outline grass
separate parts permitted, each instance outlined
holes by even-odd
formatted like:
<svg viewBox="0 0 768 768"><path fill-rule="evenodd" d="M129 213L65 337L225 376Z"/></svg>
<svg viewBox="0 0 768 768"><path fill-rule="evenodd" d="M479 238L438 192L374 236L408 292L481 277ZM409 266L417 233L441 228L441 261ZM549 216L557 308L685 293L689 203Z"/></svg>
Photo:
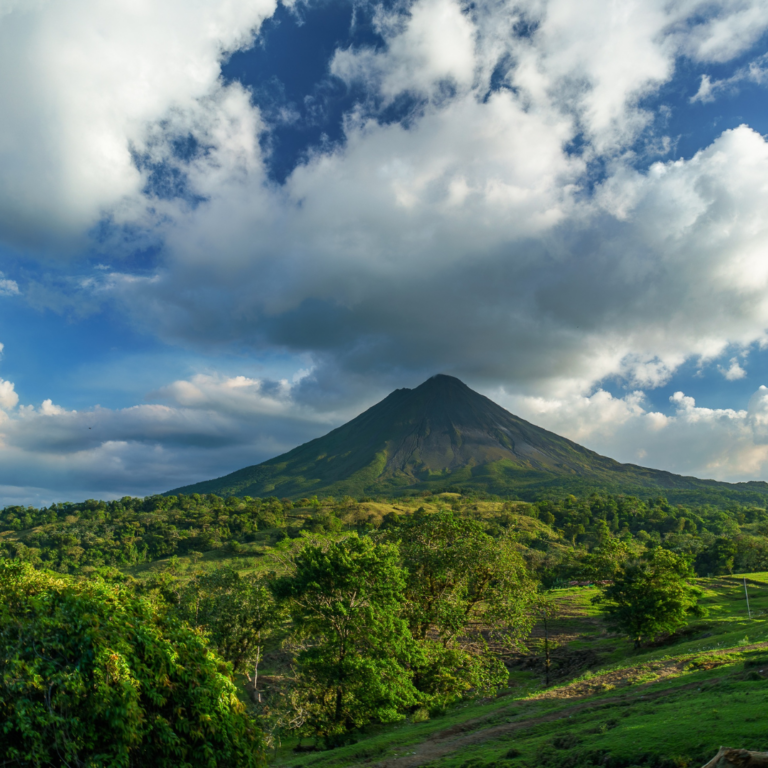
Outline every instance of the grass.
<svg viewBox="0 0 768 768"><path fill-rule="evenodd" d="M766 726L768 698L768 573L747 574L753 618L747 616L742 576L699 579L709 616L653 647L633 651L630 642L608 633L600 622L599 609L590 602L597 590L588 587L557 590L556 598L561 610L553 633L560 644L561 679L549 689L543 688L539 669L514 660L510 688L493 700L466 702L429 721L375 727L359 734L357 743L327 752L293 753L294 743L285 743L273 756L276 765L294 768L346 768L350 766L460 768L529 768L547 766L562 768L625 768L647 766L662 768L687 768L703 765L723 745L758 750L768 749ZM567 660L583 659L588 668L575 669Z"/></svg>

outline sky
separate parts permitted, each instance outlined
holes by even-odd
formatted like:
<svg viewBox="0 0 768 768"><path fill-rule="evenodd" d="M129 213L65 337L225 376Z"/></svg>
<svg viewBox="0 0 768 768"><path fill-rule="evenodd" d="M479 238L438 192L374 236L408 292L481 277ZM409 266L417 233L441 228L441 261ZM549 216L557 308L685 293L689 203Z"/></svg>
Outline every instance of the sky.
<svg viewBox="0 0 768 768"><path fill-rule="evenodd" d="M520 416L621 461L724 481L768 480L768 41L768 0L472 0L0 0L0 505L149 495L253 465L329 431L400 387L416 387L434 373L450 373Z"/></svg>

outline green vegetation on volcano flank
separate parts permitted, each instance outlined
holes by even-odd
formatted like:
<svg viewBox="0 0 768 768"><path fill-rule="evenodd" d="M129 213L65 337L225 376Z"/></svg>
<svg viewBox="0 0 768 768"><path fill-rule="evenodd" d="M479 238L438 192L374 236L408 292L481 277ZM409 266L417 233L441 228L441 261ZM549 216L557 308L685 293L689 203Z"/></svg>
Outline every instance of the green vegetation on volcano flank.
<svg viewBox="0 0 768 768"><path fill-rule="evenodd" d="M744 503L758 503L768 495L768 484L760 482L732 484L687 477L615 461L519 418L452 377L438 374L413 390L400 388L354 419L326 435L261 464L245 468L223 477L169 491L169 495L194 493L259 497L272 496L296 498L312 495L393 495L426 490L447 490L452 486L532 500L547 492L586 495L595 490L643 495L664 489L665 494L687 502L705 495L714 503L724 495Z"/></svg>

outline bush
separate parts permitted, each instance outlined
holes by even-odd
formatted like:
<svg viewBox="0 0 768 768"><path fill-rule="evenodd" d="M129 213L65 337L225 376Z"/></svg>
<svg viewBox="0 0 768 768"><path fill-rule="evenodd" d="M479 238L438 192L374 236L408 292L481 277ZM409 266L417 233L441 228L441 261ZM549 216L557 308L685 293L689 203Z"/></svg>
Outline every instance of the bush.
<svg viewBox="0 0 768 768"><path fill-rule="evenodd" d="M552 739L552 744L556 749L565 750L571 750L581 742L581 739L572 733L564 733L557 736Z"/></svg>
<svg viewBox="0 0 768 768"><path fill-rule="evenodd" d="M2 764L134 766L166 768L224 765L250 768L264 764L261 735L247 718L230 677L230 668L207 647L203 637L160 609L149 598L136 596L126 586L97 579L86 581L34 569L17 561L0 562L0 758Z"/></svg>

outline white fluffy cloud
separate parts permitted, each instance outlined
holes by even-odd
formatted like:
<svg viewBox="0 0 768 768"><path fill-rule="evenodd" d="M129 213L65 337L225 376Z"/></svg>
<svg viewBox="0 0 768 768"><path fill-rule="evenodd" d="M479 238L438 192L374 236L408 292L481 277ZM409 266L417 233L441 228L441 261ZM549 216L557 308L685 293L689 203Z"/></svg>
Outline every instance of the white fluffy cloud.
<svg viewBox="0 0 768 768"><path fill-rule="evenodd" d="M384 55L369 50L357 51L346 50L337 51L331 63L331 73L349 82L361 81L370 88L379 89L385 98L390 101L405 90L430 96L434 88L447 82L463 89L470 87L475 77L475 28L456 0L423 0L414 4L408 22L402 25L399 14L379 13L379 30L389 37L389 48Z"/></svg>
<svg viewBox="0 0 768 768"><path fill-rule="evenodd" d="M714 101L719 94L737 91L741 84L747 82L762 85L768 82L768 54L764 54L751 62L746 66L739 69L730 77L719 80L713 80L707 75L702 75L699 88L696 94L690 98L690 103L700 102L704 103Z"/></svg>
<svg viewBox="0 0 768 768"><path fill-rule="evenodd" d="M18 397L13 383L5 380L0 379L0 408L6 411L14 408L18 402Z"/></svg>
<svg viewBox="0 0 768 768"><path fill-rule="evenodd" d="M425 374L442 369L490 380L511 380L532 391L587 390L608 375L619 375L641 387L662 385L687 358L715 359L731 345L744 347L763 340L768 321L767 227L763 213L768 202L768 143L746 126L728 132L689 160L659 161L644 172L617 161L611 174L584 203L575 189L583 161L563 155L561 127L524 114L509 94L498 94L484 105L469 97L428 113L411 129L365 123L350 129L347 147L332 155L320 155L294 173L283 191L287 199L277 213L273 202L252 212L246 202L264 198L261 181L239 183L169 231L166 242L173 256L166 271L150 279L113 278L113 294L169 339L214 343L248 339L256 346L286 347L297 352L312 352L347 371L363 372L374 354L394 366L405 365ZM483 140L470 147L459 139L469 128ZM190 293L194 285L205 285L205 293Z"/></svg>
<svg viewBox="0 0 768 768"><path fill-rule="evenodd" d="M693 398L677 391L670 399L674 410L670 416L650 409L643 393L637 390L620 399L600 389L591 396L556 399L511 396L501 391L496 393L499 402L531 421L583 444L600 453L624 462L670 471L678 474L734 482L768 477L768 388L761 386L753 395L746 410L714 409L698 406Z"/></svg>
<svg viewBox="0 0 768 768"><path fill-rule="evenodd" d="M82 411L68 410L46 399L38 406L20 405L12 383L0 380L0 489L4 503L20 494L23 498L47 501L96 494L115 496L154 493L225 473L276 455L323 433L352 414L345 412L317 412L296 402L293 391L307 373L300 371L293 380L272 382L239 376L225 377L208 374L177 381L147 396L151 402L122 409L94 408Z"/></svg>
<svg viewBox="0 0 768 768"><path fill-rule="evenodd" d="M270 0L197 4L181 13L173 1L118 10L97 0L75 0L63 5L14 6L0 24L0 33L47 49L24 75L49 89L22 105L20 83L4 86L5 146L15 150L0 154L10 191L15 168L42 202L23 193L1 208L17 228L33 216L35 232L53 232L59 219L79 233L104 213L148 227L165 245L167 261L154 275L140 277L114 271L87 283L102 300L121 302L136 321L169 340L208 345L236 342L309 353L332 367L359 373L369 365L373 345L384 362L430 372L440 368L497 380L515 376L522 387L584 391L608 375L621 375L641 386L660 385L689 357L716 358L729 344L744 345L760 339L768 321L763 250L768 155L764 139L746 126L730 132L689 161L660 161L644 172L625 151L652 117L637 102L672 75L677 55L721 62L745 49L768 22L762 3L628 3L620 7L597 0L578 8L566 0L509 3L489 0L466 12L451 0L415 0L406 16L379 14L385 50L339 50L328 66L340 76L365 80L371 94L390 99L409 90L435 96L446 81L458 89L426 105L407 125L378 123L370 105L347 117L345 147L316 153L279 188L266 182L259 133L268 129L240 85L223 86L218 69L223 53L246 45L261 20L275 9ZM150 161L176 164L188 177L191 191L207 200L198 206L140 197L144 177L131 159L132 148ZM207 152L190 159L173 157L171 140L192 135ZM26 146L25 120L52 134L34 152ZM608 172L593 194L587 192L594 158L608 160ZM44 164L57 179L53 187L39 183L34 163ZM56 130L40 117L41 104L56 113ZM53 36L63 14L72 36ZM506 87L488 93L493 71ZM569 143L582 135L583 152L568 152Z"/></svg>
<svg viewBox="0 0 768 768"><path fill-rule="evenodd" d="M739 363L738 358L735 357L730 359L728 368L724 368L723 366L718 366L718 369L728 381L735 381L746 377L747 372Z"/></svg>
<svg viewBox="0 0 768 768"><path fill-rule="evenodd" d="M215 95L226 111L226 98L221 96L220 63L226 53L248 45L261 22L275 11L276 0L163 0L159 2L109 2L105 0L82 0L19 2L5 0L0 6L0 81L0 235L12 244L61 246L62 238L78 240L103 216L130 218L143 208L139 195L146 180L131 154L145 150L155 125L182 113L194 120L200 111L199 103Z"/></svg>

